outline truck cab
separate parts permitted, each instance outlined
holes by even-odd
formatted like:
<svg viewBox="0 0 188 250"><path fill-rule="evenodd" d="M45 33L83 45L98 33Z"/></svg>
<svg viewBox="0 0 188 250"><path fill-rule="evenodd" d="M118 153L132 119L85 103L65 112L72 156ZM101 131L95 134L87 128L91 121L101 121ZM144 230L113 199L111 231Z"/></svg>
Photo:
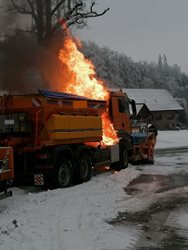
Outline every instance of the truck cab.
<svg viewBox="0 0 188 250"><path fill-rule="evenodd" d="M115 90L117 91L112 91L110 92L109 107L109 112L114 128L118 131L118 135L123 137L124 134L131 134L132 131L131 118L136 115L136 108L135 103L134 101L129 99L127 95L120 90L119 91ZM131 109L130 111L130 107L131 105Z"/></svg>
<svg viewBox="0 0 188 250"><path fill-rule="evenodd" d="M129 99L127 95L120 90L115 89L117 90L110 90L109 97L108 106L107 104L108 109L108 112L114 128L116 130L117 136L119 140L118 147L119 161L111 164L111 167L116 170L124 169L128 166L129 156L129 152L131 151L132 147L131 132L132 134L132 123L131 121L132 117L136 115L136 106L134 101Z"/></svg>
<svg viewBox="0 0 188 250"><path fill-rule="evenodd" d="M135 101L128 98L128 96L120 90L113 90L110 92L109 107L109 112L113 125L117 132L118 136L120 140L119 144L120 146L120 154L122 154L122 148L126 148L128 153L129 162L134 163L154 163L154 149L156 142L157 133L156 128L153 128L153 126L149 126L149 122L144 122L137 117L136 106ZM137 118L137 124L141 124L144 125L144 130L139 129L139 133L135 133L135 121Z"/></svg>

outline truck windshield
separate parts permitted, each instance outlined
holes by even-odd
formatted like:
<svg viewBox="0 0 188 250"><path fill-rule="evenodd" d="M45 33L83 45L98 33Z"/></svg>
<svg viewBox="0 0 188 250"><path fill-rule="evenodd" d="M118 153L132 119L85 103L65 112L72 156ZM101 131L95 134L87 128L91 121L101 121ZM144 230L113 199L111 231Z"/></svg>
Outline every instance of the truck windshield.
<svg viewBox="0 0 188 250"><path fill-rule="evenodd" d="M120 114L121 113L125 113L129 115L130 115L129 105L129 101L127 100L125 99L127 98L119 97L118 100L118 105Z"/></svg>

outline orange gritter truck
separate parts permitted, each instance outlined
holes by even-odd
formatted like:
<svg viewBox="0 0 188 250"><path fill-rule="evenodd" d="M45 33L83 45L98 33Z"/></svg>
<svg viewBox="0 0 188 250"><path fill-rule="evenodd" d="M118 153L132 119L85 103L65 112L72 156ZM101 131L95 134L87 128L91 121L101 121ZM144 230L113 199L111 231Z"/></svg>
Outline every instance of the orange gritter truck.
<svg viewBox="0 0 188 250"><path fill-rule="evenodd" d="M111 91L109 94L109 102L103 101L95 100L75 95L59 92L41 90L37 93L24 95L5 95L0 97L0 124L1 128L0 133L0 191L5 190L12 179L24 181L25 179L33 181L37 185L52 185L56 187L68 187L74 182L79 183L88 181L92 175L92 169L103 166L109 166L119 170L127 167L130 154L137 151L132 150L132 140L131 135L132 131L130 111L129 112L130 104L134 115L136 110L134 101L130 100L127 95L120 91ZM117 133L118 141L115 145L109 146L105 146L101 144L103 132L101 114L107 111L110 118ZM152 151L155 145L152 145Z"/></svg>

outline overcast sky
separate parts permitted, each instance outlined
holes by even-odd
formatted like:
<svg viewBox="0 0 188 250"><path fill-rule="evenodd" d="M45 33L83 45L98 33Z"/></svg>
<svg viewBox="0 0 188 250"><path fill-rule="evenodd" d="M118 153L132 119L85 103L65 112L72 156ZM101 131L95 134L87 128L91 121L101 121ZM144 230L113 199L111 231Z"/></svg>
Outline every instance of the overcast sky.
<svg viewBox="0 0 188 250"><path fill-rule="evenodd" d="M136 61L140 60L153 61L157 62L158 56L160 54L166 54L169 65L178 64L184 72L188 73L188 0L98 0L97 10L102 10L105 8L110 7L110 11L103 16L95 19L90 19L89 24L90 27L78 32L79 39L95 41L100 46L105 45L116 51L123 52L134 59Z"/></svg>

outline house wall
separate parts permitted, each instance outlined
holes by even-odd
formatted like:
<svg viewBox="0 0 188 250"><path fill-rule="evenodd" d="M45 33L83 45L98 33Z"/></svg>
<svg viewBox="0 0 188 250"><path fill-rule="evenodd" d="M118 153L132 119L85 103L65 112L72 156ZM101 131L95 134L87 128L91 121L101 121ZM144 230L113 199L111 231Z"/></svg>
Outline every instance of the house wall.
<svg viewBox="0 0 188 250"><path fill-rule="evenodd" d="M177 123L178 113L175 111L151 111L152 114L151 121L154 126L156 126L157 129L176 129Z"/></svg>

